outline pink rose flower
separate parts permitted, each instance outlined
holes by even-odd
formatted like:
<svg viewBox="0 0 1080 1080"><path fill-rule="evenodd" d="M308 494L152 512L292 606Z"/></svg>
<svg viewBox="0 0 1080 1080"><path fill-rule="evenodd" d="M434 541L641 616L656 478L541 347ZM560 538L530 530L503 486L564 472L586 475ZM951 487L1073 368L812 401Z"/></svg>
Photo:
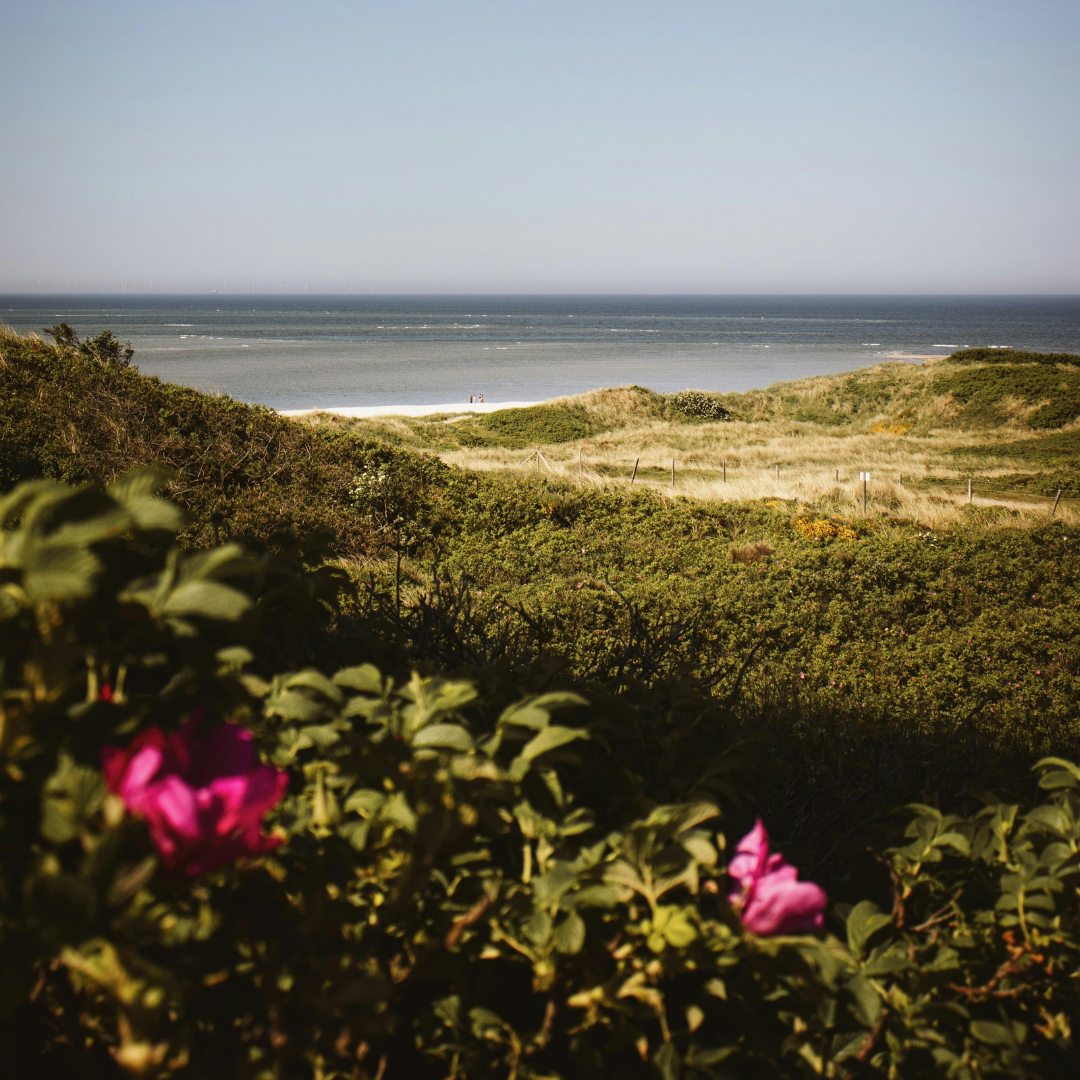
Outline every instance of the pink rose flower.
<svg viewBox="0 0 1080 1080"><path fill-rule="evenodd" d="M219 723L200 738L201 709L168 738L156 727L143 731L127 748L105 747L102 753L104 775L111 790L122 798L128 811L145 819L164 866L191 878L242 856L255 856L272 850L282 841L262 834L262 817L283 798L288 782L287 772L259 763L251 732L231 723Z"/></svg>
<svg viewBox="0 0 1080 1080"><path fill-rule="evenodd" d="M769 837L762 822L759 818L754 827L738 844L735 855L728 867L728 873L735 883L728 897L739 913L743 926L754 934L766 936L822 929L824 921L825 893L817 884L797 881L797 869L786 863L781 854L769 854Z"/></svg>

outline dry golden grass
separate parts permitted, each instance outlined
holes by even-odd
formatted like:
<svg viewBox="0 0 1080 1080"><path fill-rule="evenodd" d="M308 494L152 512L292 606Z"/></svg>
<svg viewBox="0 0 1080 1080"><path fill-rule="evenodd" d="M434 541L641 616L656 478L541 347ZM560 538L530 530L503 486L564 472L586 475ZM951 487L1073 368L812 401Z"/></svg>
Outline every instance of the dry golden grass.
<svg viewBox="0 0 1080 1080"><path fill-rule="evenodd" d="M633 419L617 429L578 443L541 446L540 472L575 484L624 487L629 484L636 458L641 459L634 485L647 487L664 496L675 495L710 501L777 500L850 516L862 516L861 471L869 471L867 515L905 518L936 529L956 521L967 503L966 478L948 455L949 450L988 443L988 434L941 431L918 437L885 431L833 436L810 424L730 423L691 425ZM986 490L995 476L1015 473L1022 462L982 458L972 500L975 506L999 505L1017 512L1013 522L1023 526L1047 515L1053 500L1032 495L1000 495ZM448 463L471 469L521 472L538 466L521 451L486 447L455 450L438 455ZM1080 520L1071 504L1061 503L1056 514L1068 522ZM920 486L920 481L954 478L947 491ZM671 485L671 463L675 460L675 486Z"/></svg>
<svg viewBox="0 0 1080 1080"><path fill-rule="evenodd" d="M689 423L658 418L660 396L636 387L610 388L549 402L584 409L594 427L607 430L579 442L541 445L539 460L526 451L493 446L441 449L433 438L429 449L449 464L475 470L517 473L535 468L568 483L596 487L627 487L639 461L634 486L705 501L775 501L853 517L863 515L861 472L868 470L867 515L911 520L933 528L949 525L967 512L966 473L953 452L979 448L973 506L1007 508L1009 521L1022 526L1047 516L1053 500L1029 493L1008 494L993 490L993 477L1042 470L1041 464L993 454L993 447L1032 434L1017 418L1030 404L1004 409L1004 422L992 429L964 430L958 423L958 408L950 397L925 392L937 365L890 362L859 372L815 377L747 393L724 395L721 400L743 419L731 422ZM309 419L368 437L389 437L405 445L421 448L426 440L423 423L386 417L359 423L321 416ZM1063 501L1056 515L1069 523L1080 520L1077 509ZM952 482L941 486L927 485L929 480ZM431 418L432 430L446 418Z"/></svg>

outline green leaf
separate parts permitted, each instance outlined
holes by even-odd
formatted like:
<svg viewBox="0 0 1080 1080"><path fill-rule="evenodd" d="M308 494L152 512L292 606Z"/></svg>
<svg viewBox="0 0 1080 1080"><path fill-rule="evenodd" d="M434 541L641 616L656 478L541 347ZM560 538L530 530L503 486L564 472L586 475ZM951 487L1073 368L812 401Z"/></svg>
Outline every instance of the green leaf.
<svg viewBox="0 0 1080 1080"><path fill-rule="evenodd" d="M571 863L561 860L555 860L549 864L545 873L532 881L535 900L538 905L547 907L556 905L564 894L577 883L579 876L578 872Z"/></svg>
<svg viewBox="0 0 1080 1080"><path fill-rule="evenodd" d="M69 755L62 753L59 757L56 771L48 778L42 790L41 834L46 840L58 844L65 843L79 836L91 818L101 807L105 794L105 783L99 771L75 763Z"/></svg>
<svg viewBox="0 0 1080 1080"><path fill-rule="evenodd" d="M576 912L571 912L563 921L556 926L553 937L554 945L557 951L564 954L574 954L580 951L584 944L586 932L585 923Z"/></svg>
<svg viewBox="0 0 1080 1080"><path fill-rule="evenodd" d="M678 1080L680 1072L680 1062L678 1052L672 1042L663 1042L653 1057L653 1061L661 1075L662 1080Z"/></svg>
<svg viewBox="0 0 1080 1080"><path fill-rule="evenodd" d="M334 685L364 693L380 695L383 691L382 675L373 664L364 664L358 666L341 669L333 677Z"/></svg>
<svg viewBox="0 0 1080 1080"><path fill-rule="evenodd" d="M963 856L970 856L970 842L967 837L962 834L955 832L945 832L934 839L934 847L945 846L949 846Z"/></svg>
<svg viewBox="0 0 1080 1080"><path fill-rule="evenodd" d="M482 1039L486 1038L499 1042L505 1041L503 1033L508 1027L501 1017L489 1010L479 1007L475 1007L469 1010L469 1017L474 1038Z"/></svg>
<svg viewBox="0 0 1080 1080"><path fill-rule="evenodd" d="M550 940L553 930L553 921L549 913L542 907L536 907L529 918L524 924L522 928L525 935L535 946L542 947Z"/></svg>
<svg viewBox="0 0 1080 1080"><path fill-rule="evenodd" d="M533 760L545 753L549 752L578 739L588 738L588 733L581 729L575 729L558 726L549 726L541 731L523 747L521 751L511 764L509 771L510 778L516 781L522 779L528 771Z"/></svg>
<svg viewBox="0 0 1080 1080"><path fill-rule="evenodd" d="M973 1020L970 1025L970 1030L973 1037L985 1044L993 1046L1012 1047L1022 1042L1026 1036L1026 1028L1023 1024L1015 1022L1010 1026L992 1021L980 1020Z"/></svg>
<svg viewBox="0 0 1080 1080"><path fill-rule="evenodd" d="M24 570L22 586L31 601L50 600L74 600L84 598L92 594L95 580L102 567L100 559L90 549L45 541L33 544L24 550L23 561Z"/></svg>
<svg viewBox="0 0 1080 1080"><path fill-rule="evenodd" d="M170 479L167 473L156 470L137 470L126 474L106 487L107 494L125 509L131 518L136 528L144 530L160 530L175 532L184 526L184 515L180 508L167 500L157 497L155 493L165 486Z"/></svg>
<svg viewBox="0 0 1080 1080"><path fill-rule="evenodd" d="M551 711L557 708L584 705L588 704L587 700L572 692L554 692L524 699L506 708L500 716L498 722L499 726L508 724L541 730L549 724Z"/></svg>
<svg viewBox="0 0 1080 1080"><path fill-rule="evenodd" d="M1080 787L1080 766L1065 759L1054 757L1048 757L1042 759L1035 764L1034 771L1039 771L1043 773L1039 781L1039 786L1045 789L1055 789L1065 787Z"/></svg>
<svg viewBox="0 0 1080 1080"><path fill-rule="evenodd" d="M567 904L572 901L574 908L598 907L603 908L613 908L618 902L620 893L612 887L603 885L591 885L571 894L566 899Z"/></svg>
<svg viewBox="0 0 1080 1080"><path fill-rule="evenodd" d="M871 901L862 901L851 910L846 925L848 945L854 955L861 956L867 943L874 933L891 923L891 917L882 913L876 904Z"/></svg>
<svg viewBox="0 0 1080 1080"><path fill-rule="evenodd" d="M847 988L852 995L854 1002L855 1012L860 1022L868 1028L872 1028L880 1017L883 1007L881 998L869 980L862 975L857 975L847 983Z"/></svg>
<svg viewBox="0 0 1080 1080"><path fill-rule="evenodd" d="M252 600L244 593L226 584L208 580L192 580L177 586L168 596L158 609L156 614L173 617L196 616L219 621L236 622L252 607Z"/></svg>
<svg viewBox="0 0 1080 1080"><path fill-rule="evenodd" d="M428 747L449 749L461 752L466 752L473 749L473 741L469 732L464 728L458 725L448 724L433 724L421 729L412 739L412 745L414 749Z"/></svg>
<svg viewBox="0 0 1080 1080"><path fill-rule="evenodd" d="M307 668L298 672L292 673L285 678L282 685L289 690L308 689L320 694L335 703L340 703L343 699L342 691L337 685L316 669L312 668Z"/></svg>
<svg viewBox="0 0 1080 1080"><path fill-rule="evenodd" d="M304 693L293 691L285 691L274 695L266 702L265 711L268 716L277 716L286 720L305 721L314 720L322 716L324 712L324 706Z"/></svg>
<svg viewBox="0 0 1080 1080"><path fill-rule="evenodd" d="M351 793L345 800L344 809L348 812L354 811L365 817L375 816L385 803L387 798L386 793L372 789L361 789Z"/></svg>

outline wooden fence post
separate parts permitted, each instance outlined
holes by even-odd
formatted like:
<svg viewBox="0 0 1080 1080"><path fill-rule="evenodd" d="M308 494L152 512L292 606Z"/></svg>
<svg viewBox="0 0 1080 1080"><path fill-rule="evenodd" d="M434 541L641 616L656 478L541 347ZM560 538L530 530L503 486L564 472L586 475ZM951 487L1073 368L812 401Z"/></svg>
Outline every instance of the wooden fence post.
<svg viewBox="0 0 1080 1080"><path fill-rule="evenodd" d="M967 501L968 505L972 503L972 480L969 476L968 482Z"/></svg>
<svg viewBox="0 0 1080 1080"><path fill-rule="evenodd" d="M635 463L630 483L632 485L636 478L636 474L638 470L638 466L641 458L636 458Z"/></svg>
<svg viewBox="0 0 1080 1080"><path fill-rule="evenodd" d="M726 483L726 460L722 462L723 474L723 482Z"/></svg>
<svg viewBox="0 0 1080 1080"><path fill-rule="evenodd" d="M1061 496L1061 489L1058 489L1053 505L1051 516L1055 516L1056 512Z"/></svg>
<svg viewBox="0 0 1080 1080"><path fill-rule="evenodd" d="M780 476L780 466L778 463L776 466L776 481L779 482Z"/></svg>

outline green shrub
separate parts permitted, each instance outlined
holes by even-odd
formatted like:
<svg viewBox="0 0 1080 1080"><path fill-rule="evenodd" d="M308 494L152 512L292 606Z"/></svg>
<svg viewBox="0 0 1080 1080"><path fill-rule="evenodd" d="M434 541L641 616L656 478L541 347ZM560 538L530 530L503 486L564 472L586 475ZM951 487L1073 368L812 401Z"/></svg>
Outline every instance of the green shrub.
<svg viewBox="0 0 1080 1080"><path fill-rule="evenodd" d="M489 436L492 444L512 448L523 448L543 444L552 444L568 442L589 437L595 431L581 407L556 405L538 405L522 408L501 410L485 415L478 424Z"/></svg>
<svg viewBox="0 0 1080 1080"><path fill-rule="evenodd" d="M1048 429L1061 428L1075 420L1080 414L1080 402L1073 400L1057 400L1038 408L1027 417L1027 423L1034 429Z"/></svg>
<svg viewBox="0 0 1080 1080"><path fill-rule="evenodd" d="M935 378L932 383L933 392L940 394L948 393L969 407L963 416L969 421L978 419L980 407L989 422L998 423L1003 417L1000 411L991 408L1009 399L1034 405L1047 402L1027 416L1027 423L1034 428L1051 428L1064 426L1080 415L1080 373L1032 363L1012 363L1004 366L984 367L949 372Z"/></svg>
<svg viewBox="0 0 1080 1080"><path fill-rule="evenodd" d="M976 348L964 350L958 350L948 356L949 363L968 364L1040 364L1054 366L1060 364L1080 366L1080 355L1063 353L1046 353L1009 349Z"/></svg>
<svg viewBox="0 0 1080 1080"><path fill-rule="evenodd" d="M532 1077L1073 1076L1080 1062L1070 1027L1080 1008L1080 768L1060 759L1039 763L1041 798L1034 806L994 799L969 818L909 805L866 899L833 905L822 931L755 935L747 930L752 895L731 887L726 826L743 791L738 758L711 732L672 718L682 738L708 739L682 757L682 797L666 804L636 785L617 748L639 726L631 697L607 715L571 686L541 695L488 701L472 681L416 674L397 682L356 654L344 666L255 674L282 620L260 617L267 566L231 545L188 554L170 545L180 515L154 495L161 478L133 475L107 491L28 483L0 500L0 1061L6 1074L189 1076L197 1078L380 1076ZM230 782L215 796L211 776L240 777L239 768L287 782L266 819L229 832ZM197 819L206 871L164 846L184 783L206 795ZM132 750L179 737L196 757L154 765L171 779L147 802L152 770L134 782ZM252 734L263 764L216 760L191 731Z"/></svg>
<svg viewBox="0 0 1080 1080"><path fill-rule="evenodd" d="M721 402L718 395L702 391L686 390L670 396L670 400L676 411L684 416L697 420L711 422L733 420L732 414Z"/></svg>
<svg viewBox="0 0 1080 1080"><path fill-rule="evenodd" d="M394 451L382 444L325 433L280 417L268 409L208 395L141 375L123 359L83 356L84 347L93 346L59 330L59 347L13 334L0 334L0 491L21 480L43 477L70 482L91 481L105 485L135 466L162 468L171 474L170 493L192 516L185 540L205 544L233 536L255 546L280 546L285 534L307 535L320 528L329 531L340 554L355 555L380 551L381 541L354 512L350 490L362 469L394 462L394 469L410 471L407 508L414 511L447 468L429 457Z"/></svg>

